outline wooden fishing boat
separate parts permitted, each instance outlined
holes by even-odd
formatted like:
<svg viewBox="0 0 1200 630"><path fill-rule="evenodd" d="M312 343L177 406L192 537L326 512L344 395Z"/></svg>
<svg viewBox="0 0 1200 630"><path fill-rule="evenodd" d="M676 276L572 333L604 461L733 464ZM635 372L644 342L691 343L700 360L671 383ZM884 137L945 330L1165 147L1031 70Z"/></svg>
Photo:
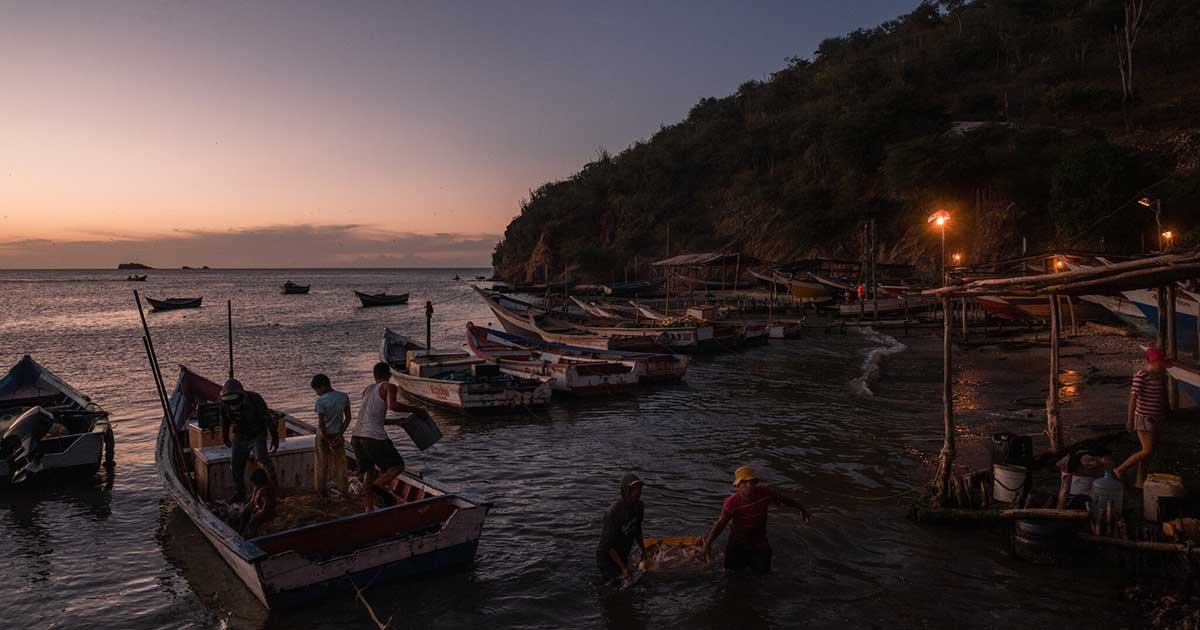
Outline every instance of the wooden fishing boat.
<svg viewBox="0 0 1200 630"><path fill-rule="evenodd" d="M174 310L196 308L200 308L203 297L187 298L169 298L160 300L147 297L146 300L155 311Z"/></svg>
<svg viewBox="0 0 1200 630"><path fill-rule="evenodd" d="M815 281L785 276L777 272L772 271L768 274L747 269L748 273L755 278L770 285L774 285L780 290L787 293L793 297L803 299L815 301L823 301L831 299L831 293L829 288L823 284Z"/></svg>
<svg viewBox="0 0 1200 630"><path fill-rule="evenodd" d="M147 281L147 275L130 275L126 277L126 281Z"/></svg>
<svg viewBox="0 0 1200 630"><path fill-rule="evenodd" d="M157 468L166 490L251 592L269 609L311 604L328 592L364 588L372 582L411 576L471 564L490 505L456 493L427 478L407 471L398 476L388 492L396 505L340 517L318 515L300 526L248 539L220 519L213 508L233 494L233 483L229 466L229 449L223 446L205 446L190 442L194 436L199 441L198 410L219 400L219 385L182 367L170 404L171 414L161 422L155 454ZM311 487L315 429L290 416L273 411L285 422L286 435L273 458L281 485L281 511L288 493ZM346 453L350 470L358 468L352 452Z"/></svg>
<svg viewBox="0 0 1200 630"><path fill-rule="evenodd" d="M380 354L381 359L392 367L393 380L408 396L429 403L454 409L463 412L476 412L527 408L544 405L549 399L553 390L547 380L518 377L502 372L498 366L460 351L427 351L404 336L385 328Z"/></svg>
<svg viewBox="0 0 1200 630"><path fill-rule="evenodd" d="M642 383L663 382L681 380L686 374L690 361L687 356L667 353L648 353L612 350L603 350L547 341L537 337L521 336L498 330L475 326L476 330L486 334L491 342L505 344L511 347L527 351L534 350L570 357L620 362L632 367Z"/></svg>
<svg viewBox="0 0 1200 630"><path fill-rule="evenodd" d="M653 340L640 336L605 336L588 333L577 326L580 321L565 322L549 317L546 310L507 296L488 292L475 287L476 291L496 316L500 324L506 331L519 336L539 338L547 341L602 350L638 351L643 349L662 350ZM571 317L565 314L556 313L559 317Z"/></svg>
<svg viewBox="0 0 1200 630"><path fill-rule="evenodd" d="M606 295L615 297L622 296L634 296L642 294L649 294L657 292L665 282L665 278L655 278L652 279L624 282L602 285L602 290Z"/></svg>
<svg viewBox="0 0 1200 630"><path fill-rule="evenodd" d="M308 294L312 285L301 285L287 280L282 286L282 294L289 295Z"/></svg>
<svg viewBox="0 0 1200 630"><path fill-rule="evenodd" d="M901 297L882 297L877 300L867 298L862 303L842 304L838 305L839 314L844 317L873 316L877 313L881 315L893 315L902 314L906 311L913 312L917 309L928 306L934 303L935 299L928 296L908 295Z"/></svg>
<svg viewBox="0 0 1200 630"><path fill-rule="evenodd" d="M1188 397L1193 405L1200 406L1200 366L1193 363L1181 361L1174 361L1168 368L1168 373L1176 379L1180 393Z"/></svg>
<svg viewBox="0 0 1200 630"><path fill-rule="evenodd" d="M522 378L547 379L554 391L577 395L600 394L623 390L639 384L640 377L634 366L629 362L577 357L540 350L517 347L501 339L491 338L487 330L468 323L466 337L468 351L474 356L496 363L502 372Z"/></svg>
<svg viewBox="0 0 1200 630"><path fill-rule="evenodd" d="M402 305L408 303L409 294L390 295L383 292L372 294L365 293L355 290L354 293L359 299L363 307L370 307L396 305Z"/></svg>
<svg viewBox="0 0 1200 630"><path fill-rule="evenodd" d="M1178 347L1186 349L1194 348L1197 343L1197 319L1200 315L1200 296L1177 286L1176 297L1175 324L1176 343ZM1155 290L1143 289L1141 290L1126 291L1122 294L1143 313L1149 326L1156 332L1158 328L1158 304Z"/></svg>
<svg viewBox="0 0 1200 630"><path fill-rule="evenodd" d="M113 461L113 435L107 413L89 398L26 355L0 380L0 486L4 486L62 475L94 475L103 461ZM50 429L57 422L66 431L52 437Z"/></svg>

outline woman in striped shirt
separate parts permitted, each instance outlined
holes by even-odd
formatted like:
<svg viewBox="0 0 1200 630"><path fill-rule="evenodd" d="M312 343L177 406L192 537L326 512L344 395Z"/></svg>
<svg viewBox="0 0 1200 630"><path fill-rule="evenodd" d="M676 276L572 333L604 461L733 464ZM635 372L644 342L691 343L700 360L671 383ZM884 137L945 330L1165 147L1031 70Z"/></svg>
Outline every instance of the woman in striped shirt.
<svg viewBox="0 0 1200 630"><path fill-rule="evenodd" d="M1136 464L1137 468L1136 487L1142 487L1146 477L1146 468L1155 451L1165 424L1169 406L1167 392L1166 359L1163 351L1157 348L1151 348L1146 351L1147 364L1145 368L1137 372L1133 378L1127 414L1126 430L1136 433L1142 448L1131 455L1128 459L1113 470L1113 474L1118 477Z"/></svg>

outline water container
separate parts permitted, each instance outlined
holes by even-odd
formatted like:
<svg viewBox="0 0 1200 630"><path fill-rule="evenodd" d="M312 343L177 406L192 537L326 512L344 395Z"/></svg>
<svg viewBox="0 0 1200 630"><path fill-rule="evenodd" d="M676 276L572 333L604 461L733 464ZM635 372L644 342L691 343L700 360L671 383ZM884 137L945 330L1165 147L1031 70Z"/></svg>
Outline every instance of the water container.
<svg viewBox="0 0 1200 630"><path fill-rule="evenodd" d="M1029 482L1029 474L1028 469L1023 467L996 463L993 467L993 496L996 501L1006 503L1013 503L1018 499Z"/></svg>
<svg viewBox="0 0 1200 630"><path fill-rule="evenodd" d="M1092 519L1102 518L1104 508L1108 500L1112 501L1114 514L1119 516L1122 512L1123 504L1123 484L1113 476L1111 470L1106 470L1104 477L1095 480L1092 484L1090 494Z"/></svg>
<svg viewBox="0 0 1200 630"><path fill-rule="evenodd" d="M420 450L424 451L442 438L442 433L430 417L424 414L413 414L400 422L400 426L406 431L414 443Z"/></svg>
<svg viewBox="0 0 1200 630"><path fill-rule="evenodd" d="M1181 497L1187 495L1181 476L1156 473L1147 476L1143 489L1143 515L1145 520L1151 522L1159 522L1159 509L1158 498L1163 497Z"/></svg>

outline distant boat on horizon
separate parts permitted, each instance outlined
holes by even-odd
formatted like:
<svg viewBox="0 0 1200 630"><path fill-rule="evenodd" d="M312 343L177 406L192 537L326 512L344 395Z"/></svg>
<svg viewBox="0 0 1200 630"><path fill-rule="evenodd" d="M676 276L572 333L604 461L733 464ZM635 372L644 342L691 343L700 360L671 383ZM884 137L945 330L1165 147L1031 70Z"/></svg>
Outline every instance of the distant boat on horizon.
<svg viewBox="0 0 1200 630"><path fill-rule="evenodd" d="M282 294L289 295L308 294L312 285L301 285L288 280L282 286Z"/></svg>
<svg viewBox="0 0 1200 630"><path fill-rule="evenodd" d="M384 292L372 294L362 292L355 290L354 293L359 299L363 307L370 307L407 304L409 293L394 295L390 295Z"/></svg>
<svg viewBox="0 0 1200 630"><path fill-rule="evenodd" d="M155 311L174 310L194 308L200 308L203 297L185 298L168 298L160 300L147 297L146 299Z"/></svg>

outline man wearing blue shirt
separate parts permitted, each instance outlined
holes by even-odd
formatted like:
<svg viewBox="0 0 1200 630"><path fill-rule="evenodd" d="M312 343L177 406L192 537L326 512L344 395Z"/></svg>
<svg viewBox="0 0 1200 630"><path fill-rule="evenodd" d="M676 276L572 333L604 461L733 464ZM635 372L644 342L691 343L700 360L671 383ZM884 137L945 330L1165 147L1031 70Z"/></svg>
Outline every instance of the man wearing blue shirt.
<svg viewBox="0 0 1200 630"><path fill-rule="evenodd" d="M316 374L311 381L311 387L318 396L314 408L318 421L314 457L314 482L317 493L323 497L327 496L329 480L333 480L340 493L345 496L348 489L347 467L344 434L351 421L350 400L347 394L334 390L328 377L323 374Z"/></svg>

